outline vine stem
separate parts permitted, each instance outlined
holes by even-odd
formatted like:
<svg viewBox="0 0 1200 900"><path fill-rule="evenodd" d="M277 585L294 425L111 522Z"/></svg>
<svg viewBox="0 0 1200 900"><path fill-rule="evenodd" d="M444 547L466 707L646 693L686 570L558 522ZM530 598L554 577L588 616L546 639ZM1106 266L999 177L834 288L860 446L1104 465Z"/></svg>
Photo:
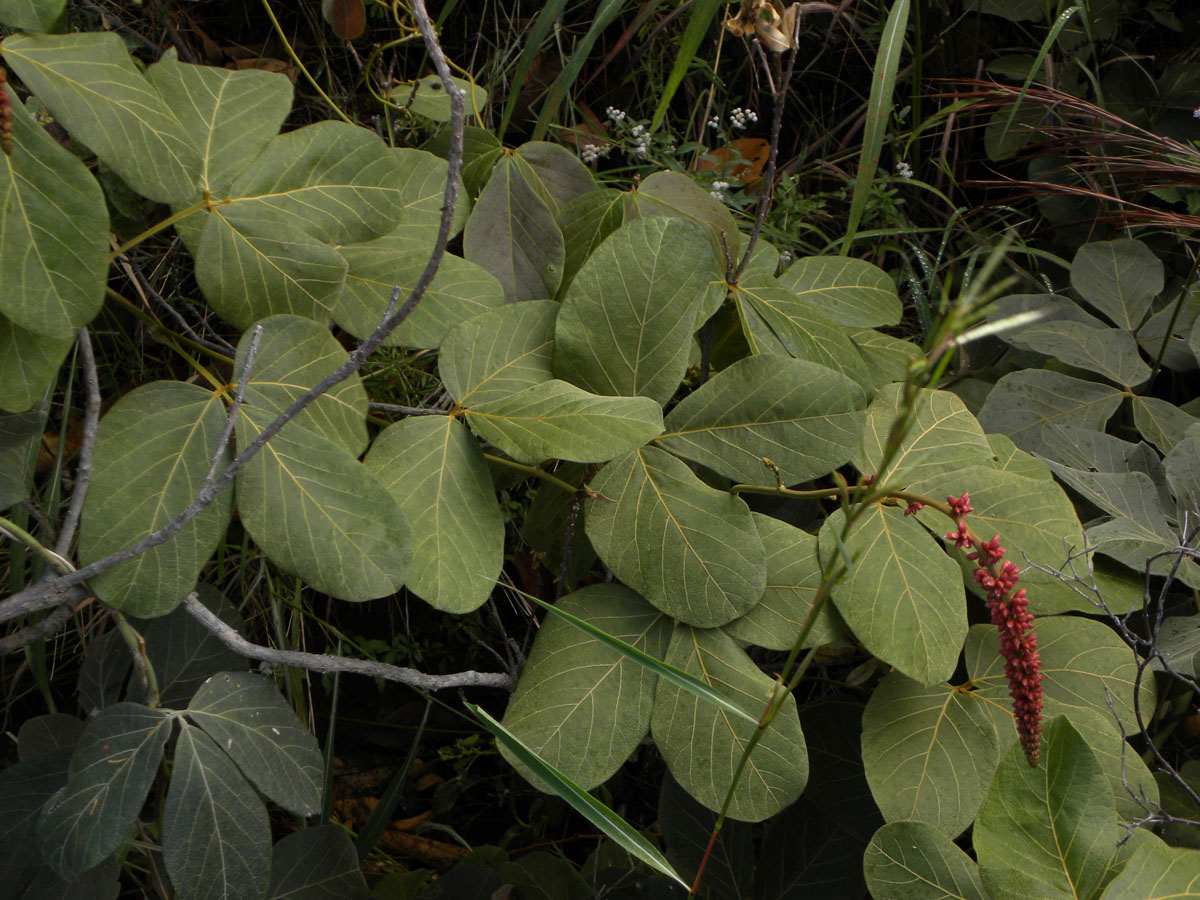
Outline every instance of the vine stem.
<svg viewBox="0 0 1200 900"><path fill-rule="evenodd" d="M280 23L276 17L270 4L269 0L262 0L262 5L289 57L317 93L336 114L340 118L346 123L356 127L355 123L336 105L323 89L298 56L291 42L284 32Z"/></svg>
<svg viewBox="0 0 1200 900"><path fill-rule="evenodd" d="M520 463L509 459L485 452L483 456L485 460L518 471L537 477L563 490L573 494L577 493L580 489L539 467Z"/></svg>
<svg viewBox="0 0 1200 900"><path fill-rule="evenodd" d="M211 198L206 194L202 199L154 224L115 249L109 255L109 263L113 262L129 250L156 234L173 225L180 220L198 211L209 208L212 204Z"/></svg>

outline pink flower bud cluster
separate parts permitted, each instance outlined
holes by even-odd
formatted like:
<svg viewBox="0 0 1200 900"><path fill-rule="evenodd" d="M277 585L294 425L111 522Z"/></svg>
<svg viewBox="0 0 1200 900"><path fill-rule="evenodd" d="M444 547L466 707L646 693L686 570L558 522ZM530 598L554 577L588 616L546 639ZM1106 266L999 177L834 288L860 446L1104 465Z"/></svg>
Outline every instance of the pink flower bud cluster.
<svg viewBox="0 0 1200 900"><path fill-rule="evenodd" d="M7 92L4 86L6 82L6 74L4 68L0 67L0 150L6 155L11 155L14 139L12 125L12 113Z"/></svg>
<svg viewBox="0 0 1200 900"><path fill-rule="evenodd" d="M956 546L972 549L966 556L977 563L973 579L985 590L992 621L999 631L1001 653L1006 661L1005 670L1014 704L1016 725L1024 753L1031 766L1037 766L1040 748L1042 697L1042 681L1036 634L1032 629L1035 618L1028 611L1028 600L1025 589L1014 589L1019 579L1019 569L1013 562L1003 560L1006 550L1000 543L998 534L989 541L980 540L972 533L965 520L966 515L973 510L969 502L969 494L964 493L960 498L948 497L947 502L954 516L956 529L944 536Z"/></svg>

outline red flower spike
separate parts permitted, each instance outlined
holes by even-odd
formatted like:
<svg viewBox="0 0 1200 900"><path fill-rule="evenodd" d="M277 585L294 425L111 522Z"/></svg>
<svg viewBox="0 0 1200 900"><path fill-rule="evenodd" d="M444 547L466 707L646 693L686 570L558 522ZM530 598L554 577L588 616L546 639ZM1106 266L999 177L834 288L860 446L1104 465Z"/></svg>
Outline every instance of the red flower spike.
<svg viewBox="0 0 1200 900"><path fill-rule="evenodd" d="M905 517L913 515L923 509L925 505L918 501L910 501L906 507L904 513Z"/></svg>
<svg viewBox="0 0 1200 900"><path fill-rule="evenodd" d="M4 86L6 82L6 74L4 68L0 67L0 150L6 155L11 155L14 141L12 122L12 113L7 92Z"/></svg>
<svg viewBox="0 0 1200 900"><path fill-rule="evenodd" d="M969 493L964 492L962 496L958 498L951 496L947 496L947 502L956 517L961 518L973 511L973 507L969 503Z"/></svg>

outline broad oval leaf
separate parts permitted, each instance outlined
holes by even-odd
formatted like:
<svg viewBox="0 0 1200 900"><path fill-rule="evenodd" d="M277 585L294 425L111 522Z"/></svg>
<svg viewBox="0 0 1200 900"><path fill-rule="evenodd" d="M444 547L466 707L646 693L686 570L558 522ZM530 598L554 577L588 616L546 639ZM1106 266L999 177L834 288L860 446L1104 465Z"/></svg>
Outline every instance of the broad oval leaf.
<svg viewBox="0 0 1200 900"><path fill-rule="evenodd" d="M877 900L989 900L980 879L977 863L943 833L932 826L919 822L894 822L883 826L875 834L863 857L863 866L870 895Z"/></svg>
<svg viewBox="0 0 1200 900"><path fill-rule="evenodd" d="M264 553L280 567L303 578L316 589L342 599L361 601L393 594L403 584L411 559L411 527L395 499L345 448L291 423L274 436L236 476L237 506L243 525ZM236 428L240 447L245 448L269 421L255 410L243 407Z"/></svg>
<svg viewBox="0 0 1200 900"><path fill-rule="evenodd" d="M721 625L747 612L764 594L766 574L765 552L749 510L741 499L708 487L682 462L663 451L647 446L605 466L589 485L596 495L586 501L586 533L602 559L622 581L635 589L653 605L684 622L702 627Z"/></svg>
<svg viewBox="0 0 1200 900"><path fill-rule="evenodd" d="M759 355L743 359L724 369L677 405L664 421L665 433L655 440L660 447L708 467L733 480L752 483L772 482L776 476L763 463L764 456L774 463L784 484L793 484L824 475L849 460L859 443L864 418L865 395L860 387L846 376L820 365L783 356Z"/></svg>
<svg viewBox="0 0 1200 900"><path fill-rule="evenodd" d="M4 58L27 86L43 101L63 127L89 147L135 191L158 202L170 203L187 201L193 195L200 162L189 136L168 103L138 69L116 32L90 32L86 33L12 35L3 41Z"/></svg>
<svg viewBox="0 0 1200 900"><path fill-rule="evenodd" d="M36 407L21 413L9 414L0 413L0 512L30 497L36 468L37 450L40 446L48 415L49 403L45 402Z"/></svg>
<svg viewBox="0 0 1200 900"><path fill-rule="evenodd" d="M235 178L250 166L277 134L292 106L293 84L284 74L254 68L232 71L215 66L183 64L170 52L146 69L146 78L172 110L186 111L188 134L199 157L194 176L195 188L188 200L199 199L205 189L217 197L225 195Z"/></svg>
<svg viewBox="0 0 1200 900"><path fill-rule="evenodd" d="M468 320L451 331L442 344L439 355L439 373L450 395L465 406L497 400L553 378L552 358L555 320L561 305L552 301L531 301L526 303L506 305Z"/></svg>
<svg viewBox="0 0 1200 900"><path fill-rule="evenodd" d="M609 779L639 745L648 732L658 674L623 655L553 614L543 621L516 690L503 716L502 725L542 758L588 791ZM672 629L670 620L629 589L617 584L595 584L566 595L555 606L657 658L665 656ZM550 789L502 743L501 754L541 791Z"/></svg>
<svg viewBox="0 0 1200 900"><path fill-rule="evenodd" d="M868 408L863 433L862 449L854 458L855 466L864 474L881 476L889 483L897 482L902 485L948 469L957 470L968 464L984 462L994 454L982 428L959 397L948 391L921 389L914 400L910 426L899 446L886 473L879 472L892 425L899 415L903 394L903 385L890 385L880 390Z"/></svg>
<svg viewBox="0 0 1200 900"><path fill-rule="evenodd" d="M103 301L107 266L108 215L101 186L77 157L59 144L38 124L6 84L0 87L11 110L12 145L10 153L0 154L0 269L4 274L4 288L0 293L0 311L18 327L44 338L69 339L97 313Z"/></svg>
<svg viewBox="0 0 1200 900"><path fill-rule="evenodd" d="M723 270L727 256L735 261L739 260L741 236L735 219L726 205L713 197L692 178L681 172L662 171L654 173L640 182L636 190L625 196L625 221L641 217L680 217L690 219L700 224L708 235L714 262Z"/></svg>
<svg viewBox="0 0 1200 900"><path fill-rule="evenodd" d="M807 795L767 823L762 843L762 851L755 869L752 900L807 900L818 897L822 900L860 900L864 896L863 857L867 840L844 830L842 817L828 815L814 804ZM809 781L815 785L815 771Z"/></svg>
<svg viewBox="0 0 1200 900"><path fill-rule="evenodd" d="M1002 433L1010 437L1019 448L1031 453L1039 453L1044 445L1043 430L1048 426L1077 426L1101 432L1121 402L1123 395L1119 389L1042 369L1022 369L1002 377L989 393L978 415L979 423L985 431Z"/></svg>
<svg viewBox="0 0 1200 900"><path fill-rule="evenodd" d="M967 630L965 595L959 568L924 528L899 508L875 505L858 519L844 545L854 561L853 567L833 589L832 600L853 633L874 654L924 686L947 680L954 670ZM834 531L841 534L845 514L839 509L826 520L820 535L820 555L827 561L837 552Z"/></svg>
<svg viewBox="0 0 1200 900"><path fill-rule="evenodd" d="M872 386L877 389L893 382L905 381L911 365L924 359L920 346L913 342L894 337L872 329L847 328L847 333L853 343L870 362L868 373L872 379Z"/></svg>
<svg viewBox="0 0 1200 900"><path fill-rule="evenodd" d="M871 379L865 358L849 337L847 331L823 313L819 307L778 284L776 279L759 276L744 280L733 294L746 338L753 353L783 355L816 363L846 375L865 389L870 389Z"/></svg>
<svg viewBox="0 0 1200 900"><path fill-rule="evenodd" d="M558 213L556 220L563 234L565 251L564 271L560 294L569 286L586 260L599 245L622 224L624 217L624 193L614 188L600 188L574 198L567 202Z"/></svg>
<svg viewBox="0 0 1200 900"><path fill-rule="evenodd" d="M1183 847L1171 847L1156 841L1143 844L1129 859L1122 870L1105 888L1101 900L1175 900L1179 898L1200 897L1200 850Z"/></svg>
<svg viewBox="0 0 1200 900"><path fill-rule="evenodd" d="M256 409L258 418L279 415L311 388L346 362L349 356L325 326L299 316L273 316L256 323L262 330L255 359L247 381L243 404ZM292 422L343 447L354 457L361 453L367 442L366 418L369 400L356 372L333 386L298 413ZM248 331L239 342L233 365L236 380L242 376L253 333Z"/></svg>
<svg viewBox="0 0 1200 900"><path fill-rule="evenodd" d="M1167 401L1153 397L1133 396L1131 402L1135 427L1142 436L1164 454L1168 453L1183 440L1189 429L1200 422L1200 420Z"/></svg>
<svg viewBox="0 0 1200 900"><path fill-rule="evenodd" d="M1018 744L1004 756L979 810L973 836L984 885L993 897L1079 898L1092 896L1104 877L1119 829L1111 793L1090 748L1066 718L1059 717L1046 724L1040 765L1031 768Z"/></svg>
<svg viewBox="0 0 1200 900"><path fill-rule="evenodd" d="M753 518L766 555L766 586L761 600L743 615L724 626L724 631L740 641L774 650L788 650L793 646L808 615L822 580L817 538L801 529L760 513L753 513ZM813 625L803 646L807 647L827 644L845 637L845 630L827 602Z"/></svg>
<svg viewBox="0 0 1200 900"><path fill-rule="evenodd" d="M1001 748L992 720L977 698L946 683L925 687L896 671L886 676L872 694L863 716L862 753L866 774L874 798L889 822L907 820L932 825L949 838L955 838L972 822L1000 758Z"/></svg>
<svg viewBox="0 0 1200 900"><path fill-rule="evenodd" d="M226 673L215 675L206 680L189 703L186 713L237 765L243 775L268 797L286 809L299 815L310 816L317 812L320 802L323 760L314 737L300 722L273 684L260 676L249 673Z"/></svg>
<svg viewBox="0 0 1200 900"><path fill-rule="evenodd" d="M650 726L656 743L674 778L695 799L713 811L721 810L742 754L756 726L729 713L664 680L659 682ZM793 696L786 698L775 719L753 751L732 798L728 816L739 821L762 821L787 807L798 798L808 780L807 751ZM777 681L758 670L743 650L719 629L701 630L677 625L665 660L714 687L744 710L764 709Z"/></svg>
<svg viewBox="0 0 1200 900"><path fill-rule="evenodd" d="M150 383L127 394L101 419L96 441L93 478L83 507L79 543L80 561L89 564L138 541L166 525L193 502L218 451L226 420L225 408L216 395L196 385L166 381ZM222 539L231 517L231 496L228 491L218 494L212 504L169 540L88 580L103 601L132 615L150 618L170 612L193 587L202 569ZM221 463L229 460L228 448L220 450Z"/></svg>
<svg viewBox="0 0 1200 900"><path fill-rule="evenodd" d="M461 423L449 416L408 417L388 427L376 439L365 460L366 469L393 495L413 529L413 561L407 580L407 588L439 610L460 614L479 608L491 594L503 564L504 524L489 472L478 443Z"/></svg>
<svg viewBox="0 0 1200 900"><path fill-rule="evenodd" d="M561 280L565 256L563 237L550 208L524 170L529 169L510 155L501 155L477 200L464 232L464 256L499 278L509 302L552 298L556 293Z"/></svg>
<svg viewBox="0 0 1200 900"><path fill-rule="evenodd" d="M339 824L328 824L302 829L287 835L275 844L271 854L269 883L264 900L361 900L367 896L367 887L354 846L344 827Z"/></svg>
<svg viewBox="0 0 1200 900"><path fill-rule="evenodd" d="M66 4L65 0L3 0L0 4L0 21L11 28L25 31L42 32L50 31L61 15Z"/></svg>
<svg viewBox="0 0 1200 900"><path fill-rule="evenodd" d="M38 336L21 328L0 314L0 409L15 413L25 412L39 403L45 395L48 387L54 379L67 352L74 343L74 338L59 339Z"/></svg>
<svg viewBox="0 0 1200 900"><path fill-rule="evenodd" d="M515 156L529 182L539 191L549 208L556 214L560 213L565 205L575 198L591 192L596 186L592 173L576 154L559 144L542 141L528 141L516 149Z"/></svg>
<svg viewBox="0 0 1200 900"><path fill-rule="evenodd" d="M38 843L45 861L63 878L71 880L102 862L121 844L142 806L156 775L172 725L171 714L124 701L105 708L88 723L72 754L68 783L45 804L37 825Z"/></svg>
<svg viewBox="0 0 1200 900"><path fill-rule="evenodd" d="M1143 242L1130 239L1120 239L1109 242L1092 242L1081 247L1071 264L1070 277L1072 287L1082 298L1109 318L1118 328L1133 333L1141 323L1153 300L1164 288L1164 265Z"/></svg>
<svg viewBox="0 0 1200 900"><path fill-rule="evenodd" d="M260 900L266 887L270 863L271 833L266 809L231 759L205 733L183 721L176 746L170 783L163 811L162 838L163 861L181 900Z"/></svg>
<svg viewBox="0 0 1200 900"><path fill-rule="evenodd" d="M901 318L902 308L895 282L885 271L867 261L843 256L815 256L796 260L777 280L779 285L816 304L837 324L855 328L870 328L898 324Z"/></svg>
<svg viewBox="0 0 1200 900"><path fill-rule="evenodd" d="M394 289L400 288L400 303L407 298L428 264L429 252L424 246L415 245L404 228L367 242L343 245L336 248L349 264L345 284L332 311L336 322L356 337L367 338L383 320ZM420 348L437 348L448 332L467 320L506 303L499 280L480 267L459 257L447 254L416 308L385 340L384 345Z"/></svg>
<svg viewBox="0 0 1200 900"><path fill-rule="evenodd" d="M36 856L36 829L39 812L55 793L67 784L69 765L73 750L71 746L62 746L36 754L25 754L22 744L22 760L0 771L0 866L20 866L28 863L32 854Z"/></svg>
<svg viewBox="0 0 1200 900"><path fill-rule="evenodd" d="M643 395L663 404L676 392L686 370L697 310L717 272L700 227L689 220L658 218L637 219L617 229L589 256L567 291L556 323L554 364L557 376L598 394L626 396Z"/></svg>
<svg viewBox="0 0 1200 900"><path fill-rule="evenodd" d="M1057 359L1065 364L1097 373L1122 386L1129 387L1143 383L1150 376L1150 367L1140 356L1136 342L1130 333L1102 325L1060 321L1039 323L1022 329L1018 332L1022 345L1034 351Z"/></svg>
<svg viewBox="0 0 1200 900"><path fill-rule="evenodd" d="M653 400L643 397L609 397L592 394L564 381L552 380L535 384L517 393L471 406L467 414L471 426L485 439L516 460L533 464L552 458L580 462L599 462L608 460L641 446L662 432L661 408Z"/></svg>

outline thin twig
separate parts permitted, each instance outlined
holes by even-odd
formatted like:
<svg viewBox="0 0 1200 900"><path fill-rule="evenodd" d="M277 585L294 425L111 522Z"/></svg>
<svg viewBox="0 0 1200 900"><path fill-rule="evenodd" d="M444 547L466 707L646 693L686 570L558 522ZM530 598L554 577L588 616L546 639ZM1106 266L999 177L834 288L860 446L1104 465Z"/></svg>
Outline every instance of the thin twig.
<svg viewBox="0 0 1200 900"><path fill-rule="evenodd" d="M382 412L406 415L406 416L439 415L444 416L449 414L447 410L431 409L420 407L414 407L394 404L370 402L369 409L376 412Z"/></svg>
<svg viewBox="0 0 1200 900"><path fill-rule="evenodd" d="M69 603L64 603L37 622L9 634L0 639L0 656L19 651L29 645L51 637L59 632L74 612L75 606Z"/></svg>
<svg viewBox="0 0 1200 900"><path fill-rule="evenodd" d="M78 343L83 365L84 382L86 393L85 412L75 479L68 509L54 549L59 556L66 557L78 525L83 504L89 487L93 469L93 452L97 433L101 402L96 361L87 328L81 328L78 335Z"/></svg>
<svg viewBox="0 0 1200 900"><path fill-rule="evenodd" d="M209 487L212 483L233 433L248 382L250 372L259 350L263 330L261 325L256 325L252 333L233 401L207 473L202 483L202 489Z"/></svg>
<svg viewBox="0 0 1200 900"><path fill-rule="evenodd" d="M418 26L451 103L452 135L447 164L447 176L443 196L442 214L436 241L426 266L407 299L394 313L387 315L371 335L360 344L344 363L295 400L278 416L210 483L202 487L188 507L163 527L135 543L62 577L35 584L0 602L0 623L24 614L47 608L67 601L73 587L119 563L132 559L172 538L211 504L255 454L290 421L332 387L357 372L384 341L417 307L441 265L450 236L457 199L462 159L465 112L465 93L453 84L448 63L437 41L423 0L413 0L412 7Z"/></svg>
<svg viewBox="0 0 1200 900"><path fill-rule="evenodd" d="M515 677L506 673L493 673L470 671L441 675L430 675L414 669L384 663L297 651L279 650L251 643L201 603L193 592L182 603L183 608L228 648L243 656L273 665L285 665L323 673L344 672L379 678L429 691L461 687L493 687L511 691L515 685Z"/></svg>

